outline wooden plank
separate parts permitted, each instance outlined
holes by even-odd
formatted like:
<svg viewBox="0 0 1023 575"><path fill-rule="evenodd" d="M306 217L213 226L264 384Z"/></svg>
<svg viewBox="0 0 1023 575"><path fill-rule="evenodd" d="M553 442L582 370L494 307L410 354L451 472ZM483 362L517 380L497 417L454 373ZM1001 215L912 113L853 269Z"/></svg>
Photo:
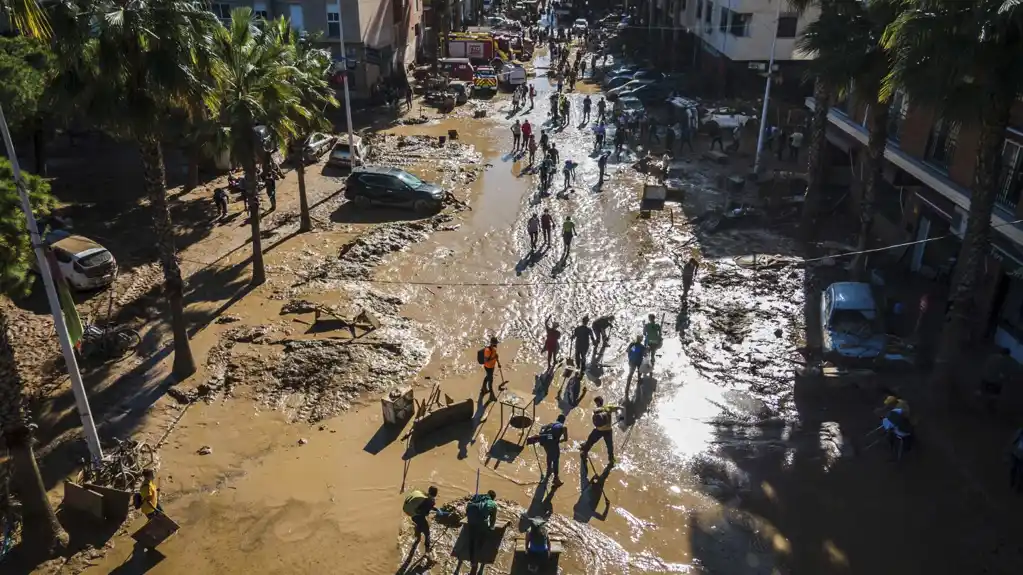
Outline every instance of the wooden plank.
<svg viewBox="0 0 1023 575"><path fill-rule="evenodd" d="M64 486L64 496L63 505L69 508L86 513L100 519L104 518L103 497L101 494L69 481L65 481Z"/></svg>
<svg viewBox="0 0 1023 575"><path fill-rule="evenodd" d="M122 520L128 515L132 502L133 493L131 492L87 483L82 486L101 495L103 500L103 514L105 518L115 520Z"/></svg>

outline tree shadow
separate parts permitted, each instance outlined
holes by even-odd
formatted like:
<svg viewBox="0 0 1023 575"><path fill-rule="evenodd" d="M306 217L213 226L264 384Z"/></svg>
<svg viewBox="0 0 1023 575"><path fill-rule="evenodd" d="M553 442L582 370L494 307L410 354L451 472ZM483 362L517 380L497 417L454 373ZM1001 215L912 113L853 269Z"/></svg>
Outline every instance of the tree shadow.
<svg viewBox="0 0 1023 575"><path fill-rule="evenodd" d="M411 209L405 209L381 206L373 206L367 207L357 206L353 201L345 201L330 216L331 221L337 223L359 223L363 224L423 220L435 214L419 214Z"/></svg>

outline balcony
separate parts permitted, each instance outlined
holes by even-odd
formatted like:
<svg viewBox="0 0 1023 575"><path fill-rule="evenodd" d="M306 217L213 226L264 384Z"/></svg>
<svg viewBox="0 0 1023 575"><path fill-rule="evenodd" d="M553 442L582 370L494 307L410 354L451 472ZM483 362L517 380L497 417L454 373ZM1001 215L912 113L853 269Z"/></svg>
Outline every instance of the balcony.
<svg viewBox="0 0 1023 575"><path fill-rule="evenodd" d="M968 211L970 204L970 192L949 179L946 174L930 166L923 161L904 152L896 143L889 141L884 155L887 160L924 184L947 198L962 209ZM868 144L868 131L842 112L831 109L828 116L829 124L835 128L843 135L851 138L864 147ZM1023 228L1018 224L1009 224L1019 218L1004 208L996 206L991 219L992 226L1000 233L1018 245L1023 245ZM812 111L816 108L814 98L808 97L805 101L805 106Z"/></svg>

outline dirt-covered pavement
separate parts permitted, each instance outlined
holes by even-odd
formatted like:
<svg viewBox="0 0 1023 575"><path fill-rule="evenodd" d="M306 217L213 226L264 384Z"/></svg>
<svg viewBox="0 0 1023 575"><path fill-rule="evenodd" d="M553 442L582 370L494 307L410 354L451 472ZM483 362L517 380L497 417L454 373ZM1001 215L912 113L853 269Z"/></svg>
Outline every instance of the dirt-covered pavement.
<svg viewBox="0 0 1023 575"><path fill-rule="evenodd" d="M582 93L572 93L573 121L550 133L563 158L579 161L578 180L564 192L559 171L552 195L541 195L526 160L511 153L511 123L517 118L542 127L548 112L544 57L537 59L537 107L513 112L505 95L481 105L488 117L474 120L467 111L451 119L395 128L378 144L384 158L446 186L472 207L425 219L390 211L361 212L335 197L319 206L314 233L282 237L267 255L270 283L217 308L217 318L193 338L203 369L135 419L132 432L162 442L160 475L167 512L183 529L156 552L136 552L123 532L101 553L70 566L93 573L319 573L372 575L398 572L463 573L470 567L447 555L458 536L458 527L434 524L438 563L430 568L411 553L412 525L400 512L404 491L436 484L440 503L461 502L477 488L496 490L507 531L488 573L522 572L511 551L523 515L547 515L552 536L565 539L557 571L565 574L714 573L973 573L982 561L998 574L1012 554L967 504L932 505L934 493L963 491L963 479L930 460L895 466L882 449L862 451L858 439L877 424L869 410L875 398L795 377L814 307L806 295L821 289L781 224L708 225L726 202L717 177L734 169L687 156L687 199L643 220L638 211L643 176L631 167L636 151L610 158L607 180L599 187L591 128L580 123ZM493 402L477 409L476 425L445 431L409 450L399 431L382 426L378 397L397 384L412 382L421 398L437 383L451 399L476 398L482 376L475 354L492 334L501 340L499 383L535 406L539 424L565 412L570 435L561 460L562 487L538 481L543 460ZM579 406L564 399L565 371L546 376L540 349L545 318L552 317L568 333L582 317L616 316L608 345L592 352ZM664 326L666 339L651 376L625 397L625 345L640 332L648 313ZM626 408L615 432L617 465L610 467L602 442L583 458L578 448L591 429L592 399L599 395ZM557 220L552 244L530 254L525 224L530 214L545 209ZM367 310L381 325L355 333L323 316L325 309L348 318ZM686 311L682 308L681 264L691 256L703 262ZM562 258L559 229L570 215L578 232L568 258ZM454 128L460 134L455 147L440 148L432 142ZM942 512L954 512L970 536L940 520ZM216 261L232 274L245 260L239 255ZM933 548L972 550L969 558L927 551ZM566 332L561 357L571 351Z"/></svg>

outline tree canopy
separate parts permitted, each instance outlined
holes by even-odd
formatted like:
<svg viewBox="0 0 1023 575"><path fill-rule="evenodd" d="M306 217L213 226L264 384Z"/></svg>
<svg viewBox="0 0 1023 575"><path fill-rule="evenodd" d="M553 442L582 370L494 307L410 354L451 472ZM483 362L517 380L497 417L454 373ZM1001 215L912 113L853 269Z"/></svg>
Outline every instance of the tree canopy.
<svg viewBox="0 0 1023 575"><path fill-rule="evenodd" d="M12 296L24 295L30 286L28 279L31 261L34 256L19 195L15 183L12 166L6 158L0 158L0 294ZM28 190L33 209L37 217L49 213L55 205L55 200L50 194L49 184L42 178L22 171L22 177Z"/></svg>
<svg viewBox="0 0 1023 575"><path fill-rule="evenodd" d="M22 36L0 37L0 102L11 129L16 132L34 119L40 111L45 111L46 107L45 97L48 86L56 74L54 55L48 43L39 39Z"/></svg>

